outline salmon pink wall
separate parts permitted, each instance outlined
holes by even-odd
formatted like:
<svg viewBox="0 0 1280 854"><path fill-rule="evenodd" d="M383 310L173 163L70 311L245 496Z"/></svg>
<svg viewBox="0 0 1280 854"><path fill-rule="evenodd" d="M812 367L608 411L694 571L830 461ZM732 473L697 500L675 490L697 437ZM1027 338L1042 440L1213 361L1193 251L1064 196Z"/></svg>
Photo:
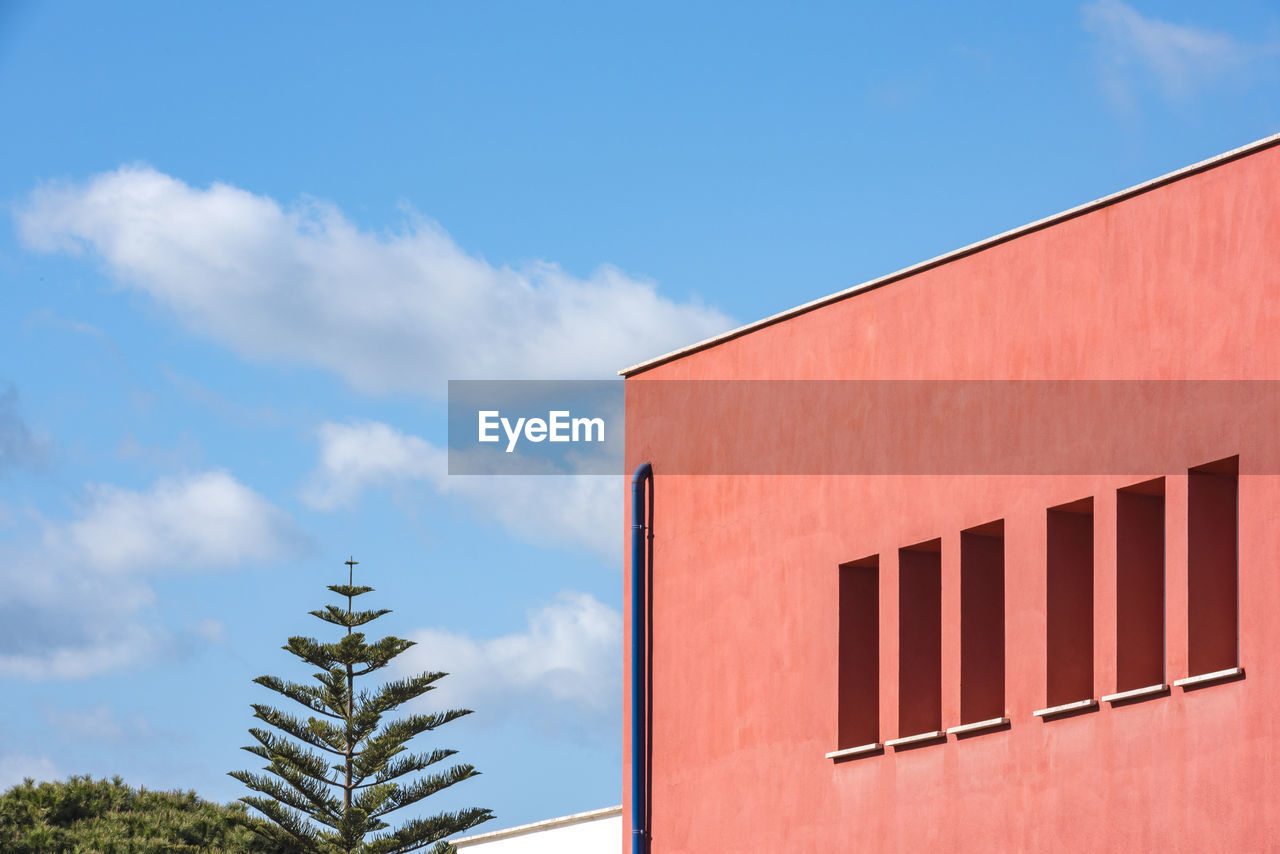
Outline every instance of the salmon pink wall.
<svg viewBox="0 0 1280 854"><path fill-rule="evenodd" d="M1273 423L1231 440L1172 421L1155 426L1173 449L1166 469L1148 474L835 476L664 475L664 450L680 432L732 428L704 423L697 408L654 412L629 394L626 437L629 468L647 459L655 469L652 716L652 851L658 854L752 851L1269 851L1280 839L1280 666L1280 572L1280 478L1253 468L1280 435ZM1271 147L638 373L627 385L676 379L1280 379L1280 148ZM900 733L900 580L925 553L900 550L939 539L941 727L962 723L962 532L1003 519L1004 728L835 762L824 755L840 746L841 565L878 555L877 584L844 587L879 591L878 740ZM1189 611L1202 635L1230 616L1230 595L1201 558L1188 576L1188 469L1239 454L1239 659L1246 677L1049 720L1033 715L1049 701L1047 595L1048 508L1093 499L1092 699L1117 691L1129 672L1149 675L1152 621L1164 623L1155 665L1167 682L1189 675ZM1163 526L1163 597L1153 614L1137 587L1151 584L1149 562L1118 576L1118 516L1132 517L1137 540ZM1163 520L1151 517L1152 497L1117 492L1163 474ZM1201 652L1216 665L1232 655L1220 641ZM1194 608L1187 595L1192 582L1209 604ZM1222 483L1207 480L1195 495L1211 497ZM1192 541L1217 555L1212 532ZM978 691L992 691L978 670Z"/></svg>

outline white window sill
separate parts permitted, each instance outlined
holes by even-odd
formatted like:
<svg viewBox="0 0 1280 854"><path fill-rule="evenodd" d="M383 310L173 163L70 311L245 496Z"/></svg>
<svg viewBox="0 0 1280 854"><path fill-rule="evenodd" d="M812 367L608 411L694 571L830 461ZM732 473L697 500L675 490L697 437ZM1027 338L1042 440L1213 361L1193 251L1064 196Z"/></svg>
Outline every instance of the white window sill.
<svg viewBox="0 0 1280 854"><path fill-rule="evenodd" d="M871 743L835 751L825 754L825 758L837 760L875 752L883 750L884 745L879 742Z"/></svg>
<svg viewBox="0 0 1280 854"><path fill-rule="evenodd" d="M1101 699L1104 702L1113 704L1130 700L1134 700L1163 693L1169 690L1169 685L1162 683L1158 684L1136 689L1104 695Z"/></svg>
<svg viewBox="0 0 1280 854"><path fill-rule="evenodd" d="M1245 671L1241 666L1197 675L1175 680L1174 685L1178 687L1191 687L1243 676Z"/></svg>
<svg viewBox="0 0 1280 854"><path fill-rule="evenodd" d="M946 732L942 730L917 734L886 740L883 744L887 747L893 747L906 746L935 740L945 738Z"/></svg>
<svg viewBox="0 0 1280 854"><path fill-rule="evenodd" d="M1033 712L1034 716L1044 718L1049 718L1074 712L1092 709L1097 707L1098 701L1094 699L1086 699L1078 701L1040 709Z"/></svg>
<svg viewBox="0 0 1280 854"><path fill-rule="evenodd" d="M957 735L978 732L1008 725L1011 720L1007 717L1000 717L981 721L964 724L948 728L945 732L949 735Z"/></svg>

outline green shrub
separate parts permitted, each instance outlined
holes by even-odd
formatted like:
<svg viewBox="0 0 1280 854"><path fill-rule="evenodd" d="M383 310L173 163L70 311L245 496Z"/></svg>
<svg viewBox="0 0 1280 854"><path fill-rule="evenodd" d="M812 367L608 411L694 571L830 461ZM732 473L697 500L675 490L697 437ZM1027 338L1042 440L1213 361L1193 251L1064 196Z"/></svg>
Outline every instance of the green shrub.
<svg viewBox="0 0 1280 854"><path fill-rule="evenodd" d="M10 854L168 854L172 852L204 852L208 854L287 854L279 848L270 845L246 826L245 808L238 804L225 806L200 799L194 792L160 792L129 788L120 778L96 781L88 777L73 777L64 782L36 782L29 779L0 795L0 851Z"/></svg>

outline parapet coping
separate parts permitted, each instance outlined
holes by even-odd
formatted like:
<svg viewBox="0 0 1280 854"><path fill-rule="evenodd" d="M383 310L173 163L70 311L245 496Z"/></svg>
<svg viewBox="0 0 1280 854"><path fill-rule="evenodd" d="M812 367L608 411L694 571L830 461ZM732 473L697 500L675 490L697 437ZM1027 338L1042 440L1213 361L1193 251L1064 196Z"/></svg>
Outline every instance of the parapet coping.
<svg viewBox="0 0 1280 854"><path fill-rule="evenodd" d="M1127 199L1273 146L1280 143L1280 132L1100 198L1071 208L868 281L744 325L618 371L619 376L627 377L742 336L761 328L775 324L946 263Z"/></svg>

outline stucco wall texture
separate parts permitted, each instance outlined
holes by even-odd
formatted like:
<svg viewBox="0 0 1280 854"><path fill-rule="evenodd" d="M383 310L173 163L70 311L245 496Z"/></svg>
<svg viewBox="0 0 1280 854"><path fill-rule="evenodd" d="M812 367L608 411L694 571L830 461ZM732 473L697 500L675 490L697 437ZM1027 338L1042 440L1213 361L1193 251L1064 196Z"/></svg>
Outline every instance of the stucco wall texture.
<svg viewBox="0 0 1280 854"><path fill-rule="evenodd" d="M1133 421L1162 436L1171 450L1162 485L1119 493L1150 478L1126 474L1017 475L664 475L664 452L681 432L734 429L704 423L700 409L648 411L634 384L676 379L1077 380L1280 380L1280 147L1272 145L629 376L626 442L629 469L648 459L655 471L652 616L651 840L654 853L754 851L1280 851L1280 618L1280 476L1255 461L1273 457L1280 426L1270 422L1226 438L1175 418L1151 425L1136 406ZM835 761L825 756L841 744L841 565L875 556L878 599L877 742L905 735L899 724L920 717L899 708L900 620L900 567L920 557L899 549L940 540L940 728L962 724L961 531L1003 521L1003 705L1008 727ZM1246 676L1053 719L1032 714L1049 705L1049 683L1070 678L1050 671L1050 645L1091 655L1093 700L1163 667L1162 683L1189 676L1193 653L1221 662L1223 643L1189 649L1188 468L1238 455L1238 662ZM1048 509L1092 499L1092 628L1066 596L1050 640ZM1148 562L1129 570L1120 552L1159 540L1159 506L1146 499L1163 487L1163 590ZM1165 624L1155 652L1122 639L1151 619L1151 594ZM989 706L992 675L981 665L968 668ZM1129 513L1139 520L1118 538L1117 517ZM630 803L630 767L624 768L624 803Z"/></svg>

